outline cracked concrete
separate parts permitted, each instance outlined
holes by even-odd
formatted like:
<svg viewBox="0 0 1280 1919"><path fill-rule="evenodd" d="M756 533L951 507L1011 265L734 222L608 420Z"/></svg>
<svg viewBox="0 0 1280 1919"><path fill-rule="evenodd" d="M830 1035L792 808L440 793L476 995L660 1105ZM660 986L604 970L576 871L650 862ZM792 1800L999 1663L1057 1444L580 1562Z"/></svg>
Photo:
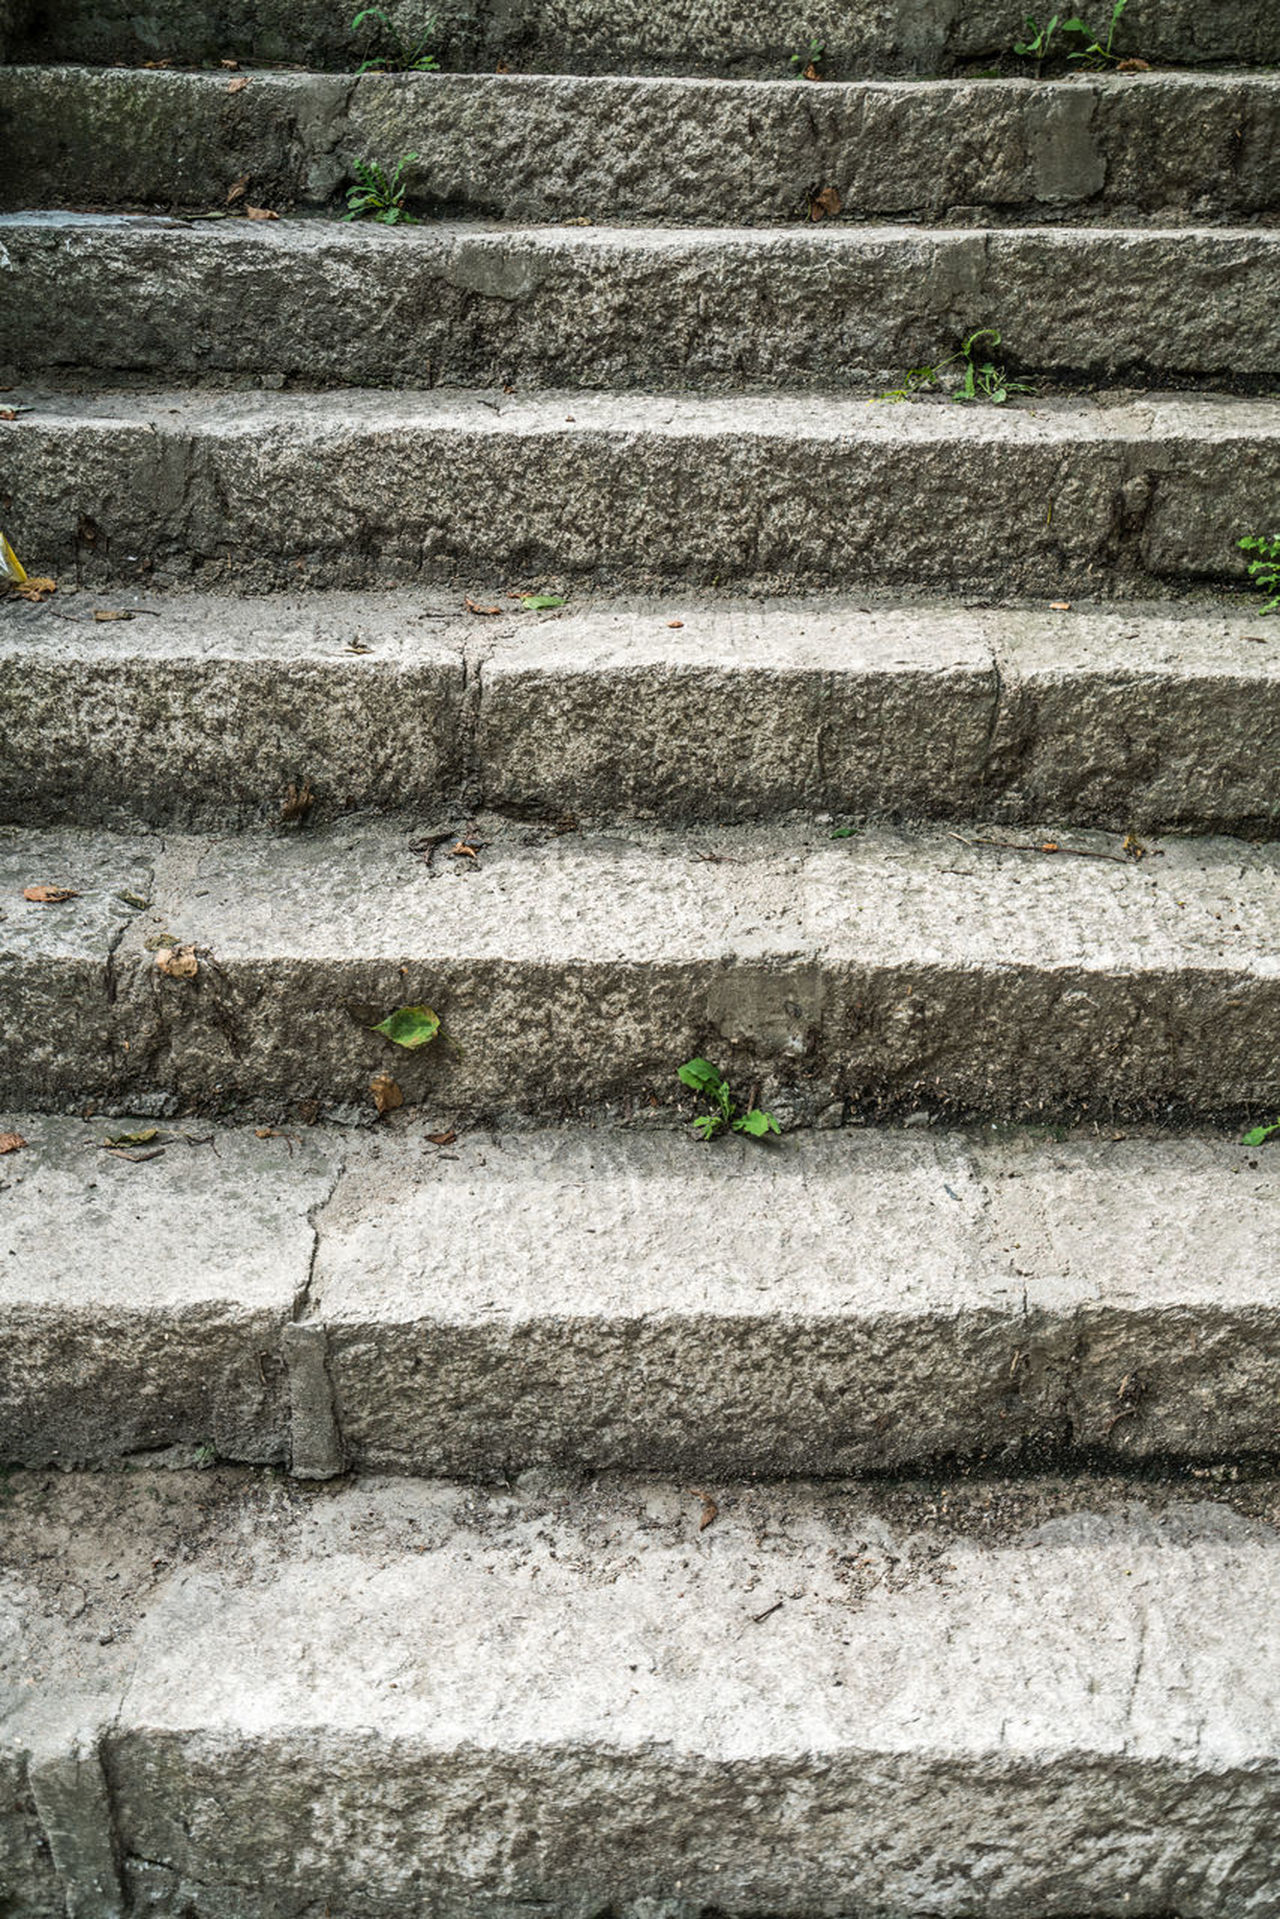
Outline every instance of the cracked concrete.
<svg viewBox="0 0 1280 1919"><path fill-rule="evenodd" d="M103 1140L140 1125L14 1116L29 1145L5 1161L0 1320L8 1363L0 1405L0 1462L58 1466L197 1447L319 1479L352 1468L490 1476L535 1465L721 1473L886 1471L959 1456L1217 1457L1278 1452L1275 1173L1266 1157L1222 1140L982 1142L961 1134L795 1134L774 1150L735 1140L711 1150L669 1132L569 1128L505 1136L478 1132L436 1146L422 1117L370 1137L338 1129L159 1126L141 1162L102 1151Z"/></svg>

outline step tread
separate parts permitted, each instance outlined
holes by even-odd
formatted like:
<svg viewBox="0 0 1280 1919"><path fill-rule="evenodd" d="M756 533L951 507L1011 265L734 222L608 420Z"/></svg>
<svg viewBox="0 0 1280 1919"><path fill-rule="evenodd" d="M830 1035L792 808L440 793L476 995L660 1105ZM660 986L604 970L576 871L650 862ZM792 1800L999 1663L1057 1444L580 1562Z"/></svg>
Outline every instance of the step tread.
<svg viewBox="0 0 1280 1919"><path fill-rule="evenodd" d="M23 285L23 300L0 308L0 365L120 369L167 379L279 374L308 383L527 386L899 386L910 368L943 362L983 318L997 323L1021 374L1097 375L1149 385L1173 378L1261 379L1280 369L1280 322L1272 295L1280 254L1280 229L1198 226L1152 229L1049 227L964 228L828 225L793 228L504 227L454 221L392 230L317 219L188 223L161 216L49 214L0 215L0 241Z"/></svg>
<svg viewBox="0 0 1280 1919"><path fill-rule="evenodd" d="M23 1818L27 1767L46 1800L76 1753L82 1835L97 1812L136 1888L270 1886L280 1911L294 1915L316 1894L380 1913L461 1910L489 1901L664 1898L789 1914L861 1903L908 1910L923 1888L978 1875L999 1910L1105 1907L1122 1873L1148 1900L1205 1919L1224 1911L1221 1886L1229 1877L1232 1913L1271 1911L1280 1674L1271 1630L1277 1555L1274 1492L1210 1502L1201 1488L1135 1492L1131 1486L863 1489L716 1485L708 1495L661 1482L525 1482L507 1491L375 1480L317 1495L211 1474L198 1485L147 1473L107 1482L16 1480L7 1499L6 1609L22 1667L59 1675L34 1711L16 1674L8 1683L13 1824ZM429 1895L415 1862L432 1857Z"/></svg>
<svg viewBox="0 0 1280 1919"><path fill-rule="evenodd" d="M342 1458L363 1468L477 1472L535 1463L738 1472L883 1470L943 1456L1092 1448L1130 1458L1265 1451L1272 1439L1278 1158L1221 1138L982 1139L963 1134L853 1129L791 1136L766 1149L735 1138L708 1149L681 1131L630 1126L430 1137L430 1119L363 1134L320 1126L259 1129L16 1115L4 1119L27 1143L6 1159L6 1221L0 1244L0 1323L10 1364L0 1402L0 1462L57 1465L206 1442L228 1459L305 1461L286 1379L295 1325L320 1338ZM155 1134L117 1155L105 1142L136 1132Z"/></svg>
<svg viewBox="0 0 1280 1919"><path fill-rule="evenodd" d="M417 153L409 178L411 201L425 208L522 217L688 220L701 224L804 219L809 189L835 184L847 218L943 217L1024 221L1030 208L1055 218L1273 218L1277 211L1273 153L1280 81L1274 74L1090 76L1061 81L883 81L829 83L476 74L363 76L260 72L229 101L227 74L12 67L0 71L15 160L3 184L4 204L126 205L153 202L220 208L232 183L247 173L261 204L322 206L339 199L357 158Z"/></svg>

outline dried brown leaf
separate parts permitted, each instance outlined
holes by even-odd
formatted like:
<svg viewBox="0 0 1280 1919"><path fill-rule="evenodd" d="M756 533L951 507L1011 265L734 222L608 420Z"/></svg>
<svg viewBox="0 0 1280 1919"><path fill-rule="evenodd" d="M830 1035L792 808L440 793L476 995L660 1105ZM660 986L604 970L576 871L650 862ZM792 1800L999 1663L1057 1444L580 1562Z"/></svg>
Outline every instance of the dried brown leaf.
<svg viewBox="0 0 1280 1919"><path fill-rule="evenodd" d="M14 1152L26 1146L27 1142L25 1138L16 1132L0 1133L0 1156Z"/></svg>
<svg viewBox="0 0 1280 1919"><path fill-rule="evenodd" d="M1060 612L1072 610L1072 603L1068 601L1059 601L1050 603L1049 610Z"/></svg>
<svg viewBox="0 0 1280 1919"><path fill-rule="evenodd" d="M236 58L222 58L220 61L220 66L227 70L233 71L238 70L240 62Z"/></svg>
<svg viewBox="0 0 1280 1919"><path fill-rule="evenodd" d="M135 617L133 610L101 609L95 609L93 617L96 623L105 623L121 621L130 621Z"/></svg>
<svg viewBox="0 0 1280 1919"><path fill-rule="evenodd" d="M226 197L226 204L231 205L245 196L251 175L246 174L237 178L228 189Z"/></svg>
<svg viewBox="0 0 1280 1919"><path fill-rule="evenodd" d="M300 786L291 781L281 802L280 816L283 822L295 822L304 819L314 806L315 796L309 781L304 780Z"/></svg>
<svg viewBox="0 0 1280 1919"><path fill-rule="evenodd" d="M833 217L839 214L842 208L842 198L837 188L832 184L809 196L809 219L816 222L825 217Z"/></svg>
<svg viewBox="0 0 1280 1919"><path fill-rule="evenodd" d="M449 1130L426 1135L428 1142L438 1147L443 1147L454 1143L457 1137L456 1131Z"/></svg>
<svg viewBox="0 0 1280 1919"><path fill-rule="evenodd" d="M699 1524L699 1531L706 1530L714 1521L718 1515L719 1509L715 1500L708 1494L704 1492L696 1492L695 1496L702 1501L702 1509Z"/></svg>
<svg viewBox="0 0 1280 1919"><path fill-rule="evenodd" d="M249 79L245 75L231 81L228 85L226 91L230 94L235 94L245 89L249 83Z"/></svg>
<svg viewBox="0 0 1280 1919"><path fill-rule="evenodd" d="M12 422L16 420L18 416L17 411L12 408L0 408L0 421Z"/></svg>
<svg viewBox="0 0 1280 1919"><path fill-rule="evenodd" d="M684 624L683 620L672 620L667 622L668 628L675 630L683 629Z"/></svg>
<svg viewBox="0 0 1280 1919"><path fill-rule="evenodd" d="M57 591L56 581L46 576L29 576L22 583L12 586L9 590L14 596L30 602L37 603Z"/></svg>
<svg viewBox="0 0 1280 1919"><path fill-rule="evenodd" d="M478 860L478 853L476 847L460 839L450 850L450 857L463 857Z"/></svg>
<svg viewBox="0 0 1280 1919"><path fill-rule="evenodd" d="M1119 73L1128 74L1147 72L1151 71L1151 63L1139 58L1129 58L1117 63L1115 70Z"/></svg>
<svg viewBox="0 0 1280 1919"><path fill-rule="evenodd" d="M177 979L190 979L198 976L199 966L194 945L188 945L162 947L155 954L155 969L166 977Z"/></svg>
<svg viewBox="0 0 1280 1919"><path fill-rule="evenodd" d="M141 1151L135 1151L119 1149L109 1149L106 1156L135 1163L142 1163L163 1156L166 1149L162 1147L156 1147L149 1150Z"/></svg>
<svg viewBox="0 0 1280 1919"><path fill-rule="evenodd" d="M80 896L75 890L67 887L52 885L34 885L24 889L23 898L29 902L45 904L60 903Z"/></svg>
<svg viewBox="0 0 1280 1919"><path fill-rule="evenodd" d="M479 604L469 597L465 597L464 603L466 610L475 615L491 616L498 615L503 611L499 605L483 605Z"/></svg>
<svg viewBox="0 0 1280 1919"><path fill-rule="evenodd" d="M399 1108L404 1104L404 1096L401 1087L391 1074L384 1071L374 1075L369 1084L369 1091L373 1098L377 1111L380 1116Z"/></svg>
<svg viewBox="0 0 1280 1919"><path fill-rule="evenodd" d="M248 219L252 221L273 221L281 218L277 212L265 208L247 205L246 212Z"/></svg>

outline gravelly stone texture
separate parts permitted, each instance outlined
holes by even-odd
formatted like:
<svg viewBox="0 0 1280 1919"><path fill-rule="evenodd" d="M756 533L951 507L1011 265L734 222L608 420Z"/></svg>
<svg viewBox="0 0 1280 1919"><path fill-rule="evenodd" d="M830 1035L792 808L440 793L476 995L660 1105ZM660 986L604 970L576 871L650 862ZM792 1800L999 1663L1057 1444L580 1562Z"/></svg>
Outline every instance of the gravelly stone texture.
<svg viewBox="0 0 1280 1919"><path fill-rule="evenodd" d="M4 206L126 207L137 204L224 210L228 188L246 174L258 203L277 209L329 205L350 178L352 158L420 156L409 174L411 203L421 209L535 220L658 221L714 225L805 220L810 189L837 186L848 218L952 220L965 224L1036 220L1273 222L1279 213L1280 79L1272 76L1088 76L1065 81L879 82L802 86L786 83L481 75L335 76L263 72L229 95L227 74L16 68L0 71L0 118L11 149L0 197Z"/></svg>
<svg viewBox="0 0 1280 1919"><path fill-rule="evenodd" d="M790 74L792 57L817 40L825 47L824 73L931 72L1007 54L1026 29L1023 1L859 0L853 5L824 0L764 8L739 0L654 0L623 10L599 0L506 0L476 7L445 0L437 11L436 51L452 66L510 63L559 71L682 71ZM171 57L198 62L227 56L349 66L355 64L357 43L349 31L353 8L344 0L150 0L37 0L21 47L24 58L110 61ZM1116 51L1157 61L1233 61L1264 63L1280 60L1280 26L1256 0L1216 0L1211 8L1192 0L1145 0L1140 17L1122 20L1115 38ZM414 0L391 0L386 11L415 45L424 13Z"/></svg>
<svg viewBox="0 0 1280 1919"><path fill-rule="evenodd" d="M12 1013L1 1078L14 1102L55 1108L84 1097L274 1103L303 1098L366 1102L370 1075L393 1066L407 1096L460 1115L561 1109L655 1086L668 1097L675 1065L697 1051L717 1051L740 1083L761 1078L810 1111L837 1099L943 1102L989 1114L1032 1115L1048 1110L1231 1112L1280 1105L1280 999L1275 976L1276 850L1232 841L1167 840L1135 864L1118 840L1078 835L1070 843L1107 860L960 843L955 832L876 829L845 843L788 829L706 829L696 837L565 834L479 823L479 859L424 854L423 826L357 821L300 835L269 833L137 845L131 838L18 832L1 844L3 973ZM368 1029L395 1006L426 1002L444 1017L444 1037L419 1055L401 1054ZM153 963L158 942L192 943L206 955L196 979L164 977ZM56 907L32 907L16 895L37 881L72 885L85 895ZM145 912L117 904L127 874L152 861Z"/></svg>
<svg viewBox="0 0 1280 1919"><path fill-rule="evenodd" d="M867 607L840 597L748 602L681 593L645 600L579 596L551 615L525 612L485 581L475 602L505 608L498 617L467 615L459 593L297 595L279 599L62 591L53 603L0 607L0 819L77 824L160 823L200 828L279 819L290 789L311 788L314 820L364 808L446 808L462 824L477 806L552 820L718 822L787 816L997 818L1100 827L1274 833L1280 820L1280 660L1256 614L958 609L953 605ZM94 610L132 614L130 621L95 622Z"/></svg>
<svg viewBox="0 0 1280 1919"><path fill-rule="evenodd" d="M820 226L788 232L593 228L511 230L452 224L390 231L318 221L191 226L161 218L54 214L0 218L0 239L10 266L0 277L0 364L33 371L83 367L188 379L242 374L355 384L669 388L759 385L896 388L910 368L941 363L977 325L996 320L1004 338L997 357L1024 373L1111 379L1264 378L1280 367L1280 322L1273 290L1280 271L1280 232L1264 229L914 231Z"/></svg>
<svg viewBox="0 0 1280 1919"><path fill-rule="evenodd" d="M987 593L1156 592L1202 580L1245 579L1237 538L1280 487L1280 402L1204 396L1053 400L976 411L941 402L876 406L846 395L690 395L390 393L365 389L302 395L192 391L107 393L16 388L11 404L24 409L0 439L0 487L13 498L7 530L30 571L71 572L88 584L179 580L234 588L386 585L500 569L612 581L880 586Z"/></svg>
<svg viewBox="0 0 1280 1919"><path fill-rule="evenodd" d="M708 1489L719 1510L706 1528L701 1494L669 1483L530 1479L490 1492L399 1480L310 1493L226 1475L12 1480L3 1586L5 1728L19 1778L77 1777L62 1845L73 1862L101 1856L94 1829L112 1821L125 1889L146 1911L235 1919L249 1908L291 1919L316 1911L510 1918L533 1902L561 1912L815 1914L929 1910L951 1919L979 1910L991 1919L1122 1908L1208 1919L1267 1919L1275 1913L1274 1836L1279 1798L1275 1488L1214 1500L1209 1486L1143 1491L1110 1483L861 1490L846 1485ZM31 1708L28 1678L42 1680L45 1710ZM0 1828L28 1832L6 1801ZM47 1719L59 1707L75 1716L55 1734ZM48 1880L19 1879L40 1900Z"/></svg>
<svg viewBox="0 0 1280 1919"><path fill-rule="evenodd" d="M431 1141L432 1121L405 1113L373 1135L330 1126L235 1130L209 1123L3 1117L28 1143L5 1159L0 1247L0 1464L67 1466L178 1447L331 1475L346 1468L493 1475L537 1464L739 1475L898 1469L954 1456L1013 1460L1109 1453L1127 1461L1277 1451L1276 1170L1271 1158L1226 1140L986 1138L856 1129L705 1147L681 1132L604 1125ZM152 1136L112 1152L103 1141L138 1132Z"/></svg>

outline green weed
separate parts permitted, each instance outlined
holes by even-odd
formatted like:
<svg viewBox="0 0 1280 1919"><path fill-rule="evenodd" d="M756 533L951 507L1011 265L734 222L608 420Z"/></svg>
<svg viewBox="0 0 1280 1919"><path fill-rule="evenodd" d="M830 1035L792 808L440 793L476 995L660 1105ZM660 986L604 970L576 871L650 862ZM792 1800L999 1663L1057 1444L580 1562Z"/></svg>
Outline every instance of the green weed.
<svg viewBox="0 0 1280 1919"><path fill-rule="evenodd" d="M389 177L378 161L356 160L352 163L357 183L347 189L348 212L343 217L347 221L369 218L381 224L416 224L415 216L405 210L404 204L407 188L404 178L405 170L420 157L415 152L402 156Z"/></svg>
<svg viewBox="0 0 1280 1919"><path fill-rule="evenodd" d="M439 19L434 15L427 16L415 44L406 41L385 11L379 7L366 7L356 14L351 25L352 34L361 33L373 49L356 69L361 74L372 71L393 72L409 71L428 72L438 71L439 62L427 49L436 36Z"/></svg>
<svg viewBox="0 0 1280 1919"><path fill-rule="evenodd" d="M1263 602L1259 610L1263 615L1280 613L1280 536L1269 538L1248 536L1239 539L1238 544L1243 551L1256 553L1259 557L1251 561L1248 569L1256 588L1263 596Z"/></svg>
<svg viewBox="0 0 1280 1919"><path fill-rule="evenodd" d="M812 80L817 80L823 77L821 70L826 56L826 45L815 37L810 39L807 50L790 55L790 65L796 74Z"/></svg>
<svg viewBox="0 0 1280 1919"><path fill-rule="evenodd" d="M991 356L1002 343L1001 332L989 327L975 330L964 339L957 351L936 364L908 370L901 385L878 396L882 400L896 402L908 400L918 392L939 387L948 368L963 367L953 399L958 402L985 401L993 405L1003 405L1012 393L1032 391L1031 384L1011 378L1004 367Z"/></svg>
<svg viewBox="0 0 1280 1919"><path fill-rule="evenodd" d="M1091 27L1083 18L1077 16L1064 20L1057 14L1041 28L1032 16L1026 16L1027 39L1014 43L1013 51L1017 56L1036 60L1038 69L1052 55L1055 35L1059 32L1078 36L1086 44L1074 48L1065 55L1069 61L1088 63L1095 66L1119 60L1120 56L1113 51L1114 35L1129 0L1114 0L1110 18L1104 33Z"/></svg>
<svg viewBox="0 0 1280 1919"><path fill-rule="evenodd" d="M1241 1143L1248 1147L1259 1147L1275 1136L1280 1133L1280 1118L1268 1124L1262 1124L1251 1129L1243 1135Z"/></svg>
<svg viewBox="0 0 1280 1919"><path fill-rule="evenodd" d="M694 1131L701 1140L708 1141L725 1131L734 1131L758 1138L781 1132L775 1117L754 1107L744 1110L739 1107L727 1082L713 1064L703 1058L694 1058L677 1069L680 1080L703 1099L711 1110L694 1120Z"/></svg>

